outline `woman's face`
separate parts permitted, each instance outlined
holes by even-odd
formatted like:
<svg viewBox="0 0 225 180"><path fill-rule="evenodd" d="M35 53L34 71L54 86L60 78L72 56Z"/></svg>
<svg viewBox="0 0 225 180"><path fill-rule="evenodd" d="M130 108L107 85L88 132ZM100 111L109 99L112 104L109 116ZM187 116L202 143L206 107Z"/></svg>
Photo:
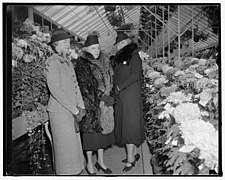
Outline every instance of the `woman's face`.
<svg viewBox="0 0 225 180"><path fill-rule="evenodd" d="M87 51L93 55L95 59L99 57L100 53L100 45L98 44L94 44L92 45L87 47Z"/></svg>
<svg viewBox="0 0 225 180"><path fill-rule="evenodd" d="M125 40L121 41L120 42L116 44L117 48L118 51L127 45L129 43Z"/></svg>
<svg viewBox="0 0 225 180"><path fill-rule="evenodd" d="M70 45L70 39L66 39L58 41L58 45L56 47L56 51L60 53L67 53L65 54L69 53Z"/></svg>

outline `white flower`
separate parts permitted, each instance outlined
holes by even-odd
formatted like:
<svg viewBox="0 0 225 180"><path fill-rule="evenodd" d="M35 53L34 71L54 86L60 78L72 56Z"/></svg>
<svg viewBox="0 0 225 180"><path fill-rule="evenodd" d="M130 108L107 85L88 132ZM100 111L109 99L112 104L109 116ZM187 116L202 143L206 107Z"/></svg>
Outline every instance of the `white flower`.
<svg viewBox="0 0 225 180"><path fill-rule="evenodd" d="M174 75L174 76L178 76L185 75L185 72L183 71L177 71Z"/></svg>
<svg viewBox="0 0 225 180"><path fill-rule="evenodd" d="M148 78L153 79L160 77L160 73L156 71L152 70L148 70L147 73L146 73Z"/></svg>
<svg viewBox="0 0 225 180"><path fill-rule="evenodd" d="M147 83L146 82L146 87L150 88L154 85L151 85Z"/></svg>
<svg viewBox="0 0 225 180"><path fill-rule="evenodd" d="M207 60L205 59L200 59L199 61L199 65L203 65L202 66L206 65Z"/></svg>
<svg viewBox="0 0 225 180"><path fill-rule="evenodd" d="M193 64L195 65L192 65L188 68L194 69L200 66L197 64Z"/></svg>
<svg viewBox="0 0 225 180"><path fill-rule="evenodd" d="M200 119L196 119L192 121L191 122L191 123L187 121L182 122L180 127L182 136L185 142L185 145L190 146L194 146L200 149L200 154L199 158L205 160L204 163L207 167L212 168L213 168L218 165L218 133L212 124L208 122L206 122Z"/></svg>
<svg viewBox="0 0 225 180"><path fill-rule="evenodd" d="M35 34L34 34L30 37L33 39L37 39L37 35Z"/></svg>
<svg viewBox="0 0 225 180"><path fill-rule="evenodd" d="M198 73L194 73L194 76L199 79L204 77Z"/></svg>
<svg viewBox="0 0 225 180"><path fill-rule="evenodd" d="M200 94L200 99L199 104L203 105L204 107L208 102L209 101L210 101L212 97L212 94L210 90L207 89L203 90L202 94L201 92Z"/></svg>
<svg viewBox="0 0 225 180"><path fill-rule="evenodd" d="M124 66L126 64L128 63L125 61L123 61Z"/></svg>
<svg viewBox="0 0 225 180"><path fill-rule="evenodd" d="M28 55L26 54L23 58L23 60L27 63L32 62L35 58L36 57L32 55Z"/></svg>
<svg viewBox="0 0 225 180"><path fill-rule="evenodd" d="M172 145L177 146L178 144L178 140L173 140L171 143Z"/></svg>
<svg viewBox="0 0 225 180"><path fill-rule="evenodd" d="M21 47L27 48L28 45L26 41L22 39L19 39L17 45Z"/></svg>
<svg viewBox="0 0 225 180"><path fill-rule="evenodd" d="M208 78L202 78L196 81L195 82L195 87L198 91L199 90L206 88L206 87L209 83L210 82Z"/></svg>
<svg viewBox="0 0 225 180"><path fill-rule="evenodd" d="M168 82L168 80L166 80L164 76L161 76L161 77L155 80L154 83L155 85L164 84Z"/></svg>
<svg viewBox="0 0 225 180"><path fill-rule="evenodd" d="M174 110L174 117L176 122L178 123L182 123L184 121L189 121L187 122L192 123L192 121L201 117L201 113L199 108L197 104L189 103L181 103L183 104L179 104Z"/></svg>
<svg viewBox="0 0 225 180"><path fill-rule="evenodd" d="M162 111L158 117L159 119L163 119L165 117L168 119L170 119L170 116L168 112L166 111Z"/></svg>
<svg viewBox="0 0 225 180"><path fill-rule="evenodd" d="M168 102L164 107L164 108L166 111L168 113L172 115L173 115L174 109L176 108L172 107Z"/></svg>
<svg viewBox="0 0 225 180"><path fill-rule="evenodd" d="M203 71L205 72L204 73L207 75L213 70L211 69L207 69Z"/></svg>
<svg viewBox="0 0 225 180"><path fill-rule="evenodd" d="M12 60L12 65L13 67L17 67L17 61L16 60Z"/></svg>

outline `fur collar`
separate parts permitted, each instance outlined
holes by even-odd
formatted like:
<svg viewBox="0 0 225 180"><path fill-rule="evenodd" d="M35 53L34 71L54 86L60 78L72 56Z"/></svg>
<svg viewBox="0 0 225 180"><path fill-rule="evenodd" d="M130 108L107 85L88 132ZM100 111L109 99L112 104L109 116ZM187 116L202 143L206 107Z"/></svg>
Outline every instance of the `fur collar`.
<svg viewBox="0 0 225 180"><path fill-rule="evenodd" d="M138 51L138 45L136 43L133 43L129 44L121 49L121 50L118 51L115 57L115 63L123 63L123 61L126 61L128 65L129 63L129 62L134 52L136 52L137 49Z"/></svg>

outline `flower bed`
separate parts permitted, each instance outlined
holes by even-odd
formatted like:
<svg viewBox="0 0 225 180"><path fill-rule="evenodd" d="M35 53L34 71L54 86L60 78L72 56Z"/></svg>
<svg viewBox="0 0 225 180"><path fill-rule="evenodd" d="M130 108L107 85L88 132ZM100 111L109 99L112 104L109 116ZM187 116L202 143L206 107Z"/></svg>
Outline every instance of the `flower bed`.
<svg viewBox="0 0 225 180"><path fill-rule="evenodd" d="M145 99L145 117L147 140L151 151L154 157L160 156L165 157L158 161L164 171L160 172L166 174L179 174L183 175L202 174L209 174L210 170L218 172L218 85L218 67L215 59L200 59L189 57L181 59L176 58L170 63L167 58L149 59L143 62L143 70L144 76L143 91Z"/></svg>

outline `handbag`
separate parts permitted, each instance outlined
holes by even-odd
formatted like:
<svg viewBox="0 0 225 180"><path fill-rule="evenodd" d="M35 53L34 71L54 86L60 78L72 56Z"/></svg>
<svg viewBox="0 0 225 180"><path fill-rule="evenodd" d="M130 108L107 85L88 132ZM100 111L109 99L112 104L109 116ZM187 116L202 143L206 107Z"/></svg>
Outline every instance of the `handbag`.
<svg viewBox="0 0 225 180"><path fill-rule="evenodd" d="M102 100L100 103L100 122L102 130L101 134L109 134L113 132L114 128L114 111L112 106L105 106L105 104Z"/></svg>

